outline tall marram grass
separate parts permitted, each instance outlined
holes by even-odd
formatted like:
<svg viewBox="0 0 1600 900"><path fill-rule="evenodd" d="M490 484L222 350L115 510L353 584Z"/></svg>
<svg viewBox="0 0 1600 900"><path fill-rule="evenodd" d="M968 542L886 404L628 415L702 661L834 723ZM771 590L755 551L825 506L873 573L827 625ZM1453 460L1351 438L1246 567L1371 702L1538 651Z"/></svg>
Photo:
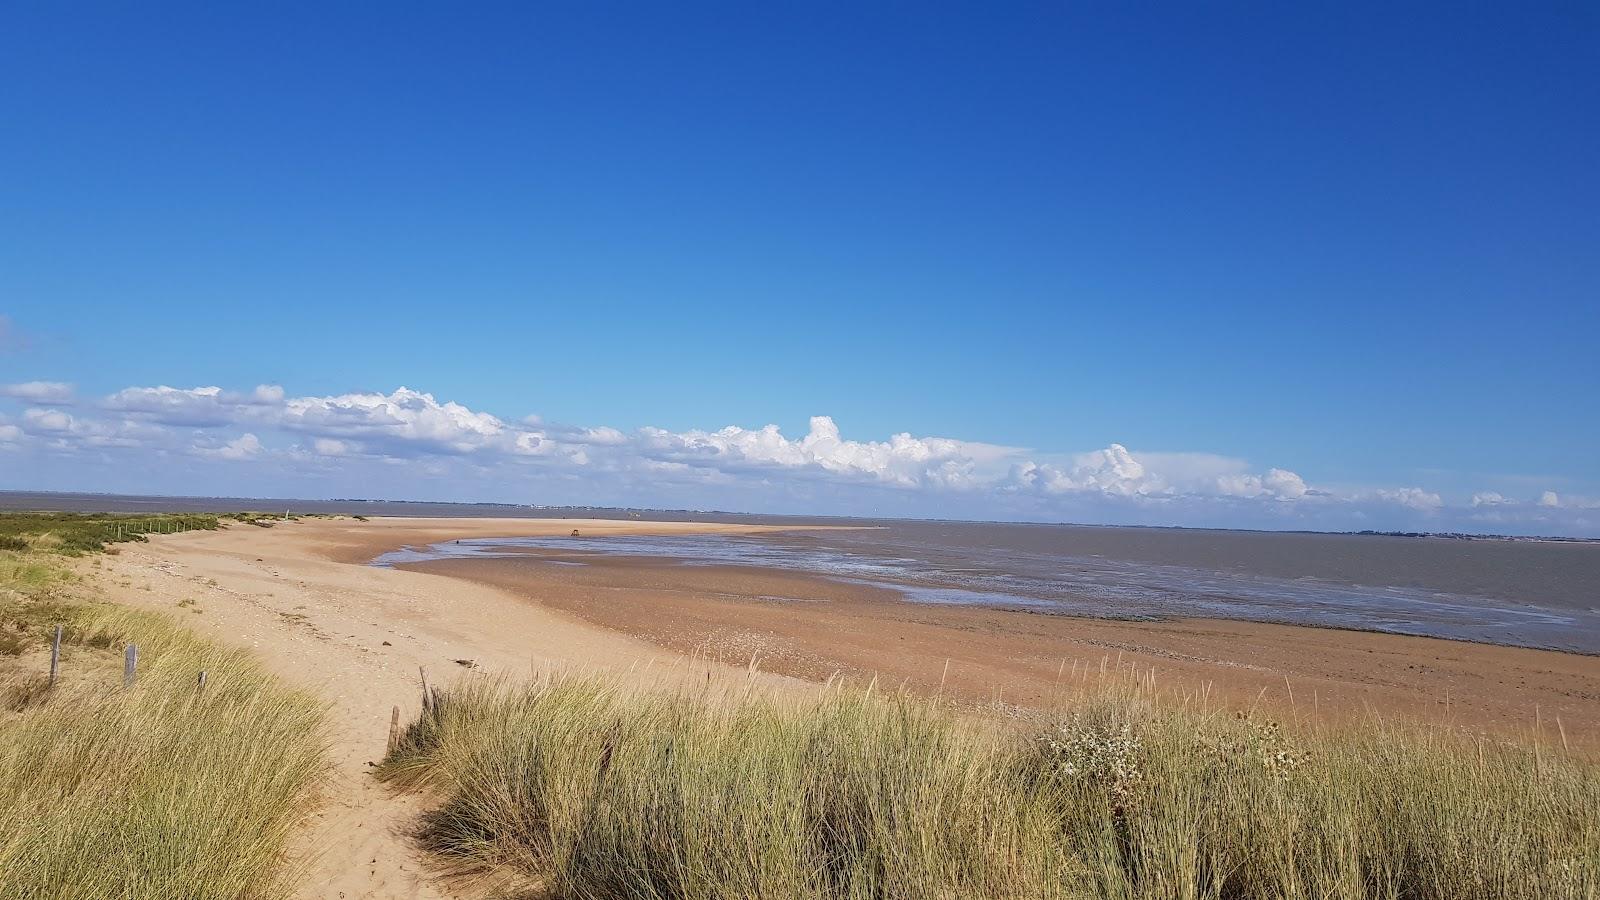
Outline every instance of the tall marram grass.
<svg viewBox="0 0 1600 900"><path fill-rule="evenodd" d="M268 898L286 895L291 884L281 856L290 831L306 812L307 793L323 769L320 704L313 697L281 687L243 652L218 648L162 617L95 603L72 602L14 587L0 611L32 628L41 625L39 604L49 604L49 619L66 621L65 677L54 690L43 690L42 675L21 667L33 659L12 659L0 675L0 807L0 898ZM118 650L127 641L138 642L140 665L136 686L123 688ZM209 674L203 691L196 684L201 669Z"/></svg>
<svg viewBox="0 0 1600 900"><path fill-rule="evenodd" d="M1284 730L1262 721L1168 704L1136 686L1111 687L1073 704L1046 727L957 715L927 700L833 688L810 699L768 697L756 691L649 692L597 677L568 676L519 685L473 679L456 688L412 726L379 773L394 783L435 792L441 804L426 833L434 848L463 867L522 874L543 895L566 898L1240 898L1593 898L1600 889L1600 785L1592 764L1535 746L1471 741L1418 727L1375 724L1340 730Z"/></svg>

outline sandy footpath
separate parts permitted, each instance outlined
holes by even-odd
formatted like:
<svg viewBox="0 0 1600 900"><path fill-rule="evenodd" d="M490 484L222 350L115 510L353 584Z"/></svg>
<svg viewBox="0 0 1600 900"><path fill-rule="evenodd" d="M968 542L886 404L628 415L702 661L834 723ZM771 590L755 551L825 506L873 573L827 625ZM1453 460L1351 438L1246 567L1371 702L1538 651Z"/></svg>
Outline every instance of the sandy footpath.
<svg viewBox="0 0 1600 900"><path fill-rule="evenodd" d="M1492 731L1525 729L1539 714L1547 725L1559 717L1574 744L1595 747L1600 729L1600 658L1400 636L1214 620L1122 622L905 603L893 591L768 569L675 565L656 560L588 556L582 565L559 565L553 551L517 559L431 562L399 569L370 567L365 561L396 547L469 537L629 534L755 533L764 526L557 519L312 519L157 537L82 564L113 600L166 611L215 639L253 649L269 668L328 702L333 773L323 802L294 853L306 868L304 898L448 897L453 889L429 875L406 834L421 810L418 800L395 796L367 774L384 752L391 707L409 721L419 706L418 668L426 666L431 683L447 682L468 669L524 675L539 667L622 669L645 666L657 678L699 677L709 665L742 675L752 654L759 654L765 681L794 685L843 672L989 703L1044 706L1056 696L1063 670L1081 675L1109 659L1230 703L1266 702L1299 714L1380 710Z"/></svg>
<svg viewBox="0 0 1600 900"><path fill-rule="evenodd" d="M313 690L328 702L333 771L322 806L307 828L295 857L307 867L301 896L308 898L422 898L456 896L424 871L419 856L404 835L420 811L417 801L396 796L369 776L369 764L383 757L392 706L400 705L404 721L416 715L420 702L418 667L426 667L431 683L446 682L467 670L455 660L470 660L477 670L525 675L535 667L624 668L648 664L652 673L686 672L687 664L670 651L524 601L501 590L445 577L355 564L386 549L450 537L565 534L575 527L591 533L747 532L752 526L564 520L312 520L261 528L239 524L225 530L152 537L148 544L121 544L119 553L83 566L114 600L169 612L208 637L254 650L268 667L294 684Z"/></svg>

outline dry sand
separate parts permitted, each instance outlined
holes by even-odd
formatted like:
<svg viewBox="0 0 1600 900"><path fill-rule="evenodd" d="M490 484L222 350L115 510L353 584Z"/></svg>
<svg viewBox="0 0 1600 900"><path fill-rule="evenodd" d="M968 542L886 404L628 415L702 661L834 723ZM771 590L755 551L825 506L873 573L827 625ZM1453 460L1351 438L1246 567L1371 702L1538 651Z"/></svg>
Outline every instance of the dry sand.
<svg viewBox="0 0 1600 900"><path fill-rule="evenodd" d="M451 887L430 876L405 834L420 810L417 801L394 795L366 774L383 753L392 706L411 718L418 708L418 666L442 682L466 670L456 659L486 671L525 674L534 666L624 669L647 663L653 677L680 677L724 664L743 670L755 653L772 684L848 673L983 702L1044 706L1074 678L1108 663L1138 668L1177 688L1207 689L1218 702L1273 704L1286 715L1348 715L1368 708L1491 730L1526 729L1538 714L1548 726L1559 717L1571 742L1600 745L1600 658L1389 635L1211 620L1132 623L904 603L890 590L839 584L802 574L738 567L688 567L652 560L586 556L587 566L562 566L538 559L443 561L387 570L362 564L385 550L460 537L676 533L750 533L762 526L624 521L507 519L337 519L160 536L87 566L114 599L184 615L199 632L256 650L272 670L323 695L331 706L331 748L335 769L324 804L306 829L295 857L306 860L305 898L452 897ZM198 615L177 606L181 600L198 600Z"/></svg>

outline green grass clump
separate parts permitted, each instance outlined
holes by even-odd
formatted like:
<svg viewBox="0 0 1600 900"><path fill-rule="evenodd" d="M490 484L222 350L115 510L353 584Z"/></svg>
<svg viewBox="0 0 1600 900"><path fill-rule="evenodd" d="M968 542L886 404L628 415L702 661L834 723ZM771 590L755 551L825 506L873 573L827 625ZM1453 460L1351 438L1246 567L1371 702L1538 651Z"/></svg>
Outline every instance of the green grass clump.
<svg viewBox="0 0 1600 900"><path fill-rule="evenodd" d="M0 657L15 656L45 644L55 624L65 623L78 614L76 605L63 600L66 591L77 581L53 556L41 553L20 553L0 551Z"/></svg>
<svg viewBox="0 0 1600 900"><path fill-rule="evenodd" d="M282 852L290 833L307 811L309 791L324 769L321 705L313 697L281 686L242 651L224 649L203 640L163 617L69 596L61 586L66 579L36 575L53 569L48 556L36 553L22 559L0 559L0 579L33 572L24 580L0 582L0 630L28 636L33 656L0 660L0 898L267 898L288 896L293 873L283 867ZM65 625L61 682L50 688L43 650L55 624ZM121 648L130 641L139 644L138 679L132 688L122 687ZM201 669L209 675L203 690L196 682Z"/></svg>
<svg viewBox="0 0 1600 900"><path fill-rule="evenodd" d="M146 541L146 535L176 533L195 530L215 530L230 523L242 523L270 529L277 522L314 518L319 519L338 517L325 514L293 514L246 511L216 514L156 513L141 515L96 513L25 512L0 512L0 551L47 550L73 556L105 550L106 545L122 541Z"/></svg>
<svg viewBox="0 0 1600 900"><path fill-rule="evenodd" d="M599 678L562 677L520 686L474 679L438 699L385 762L379 774L397 784L429 788L443 798L427 832L434 849L467 870L519 873L554 898L1217 898L1592 898L1600 887L1600 782L1593 764L1533 745L1479 744L1442 732L1372 723L1352 730L1295 729L1168 704L1137 688L1112 688L1075 703L1048 727L960 716L932 702L907 696L880 698L836 687L810 699L781 699L752 692L645 693Z"/></svg>
<svg viewBox="0 0 1600 900"><path fill-rule="evenodd" d="M219 518L213 515L195 514L171 514L131 515L94 513L0 512L0 551L48 550L68 555L79 555L103 550L107 544L122 541L144 541L147 534L172 533L194 530L213 530L219 527Z"/></svg>

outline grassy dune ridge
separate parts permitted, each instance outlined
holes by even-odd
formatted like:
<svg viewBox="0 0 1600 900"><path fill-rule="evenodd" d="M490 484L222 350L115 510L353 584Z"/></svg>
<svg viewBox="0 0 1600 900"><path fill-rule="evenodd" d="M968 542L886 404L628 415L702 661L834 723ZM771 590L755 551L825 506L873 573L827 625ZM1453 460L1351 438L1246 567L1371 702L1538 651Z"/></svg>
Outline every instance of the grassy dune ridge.
<svg viewBox="0 0 1600 900"><path fill-rule="evenodd" d="M28 543L55 551L0 551L0 764L0 898L268 898L288 895L293 874L282 858L288 835L306 812L312 788L324 770L322 704L307 694L288 689L264 672L246 652L217 647L162 616L102 603L62 565L61 555L85 550L97 532L77 531L85 540L64 540L48 531L28 534ZM48 638L55 624L65 625L62 679L48 689ZM139 646L138 680L132 688L122 687L122 647L130 641ZM209 675L203 691L196 682L201 669Z"/></svg>
<svg viewBox="0 0 1600 900"><path fill-rule="evenodd" d="M167 534L198 530L215 530L230 524L241 523L268 528L279 522L310 518L337 518L326 514L297 514L244 511L215 514L201 513L161 513L139 514L105 513L30 512L0 512L0 551L42 550L71 555L103 551L109 545L124 541L143 542L148 534ZM362 515L354 519L366 520Z"/></svg>
<svg viewBox="0 0 1600 900"><path fill-rule="evenodd" d="M643 691L600 677L563 676L522 684L475 679L441 695L435 710L414 722L379 774L396 784L436 792L442 803L427 832L433 846L466 870L515 871L549 896L580 898L1519 898L1595 897L1600 888L1600 782L1594 765L1547 746L1480 742L1440 730L1376 722L1351 729L1293 728L1170 702L1146 684L1112 679L1074 702L1049 726L959 715L933 702L904 695L884 697L837 685L813 699L781 698L731 684L684 692Z"/></svg>

